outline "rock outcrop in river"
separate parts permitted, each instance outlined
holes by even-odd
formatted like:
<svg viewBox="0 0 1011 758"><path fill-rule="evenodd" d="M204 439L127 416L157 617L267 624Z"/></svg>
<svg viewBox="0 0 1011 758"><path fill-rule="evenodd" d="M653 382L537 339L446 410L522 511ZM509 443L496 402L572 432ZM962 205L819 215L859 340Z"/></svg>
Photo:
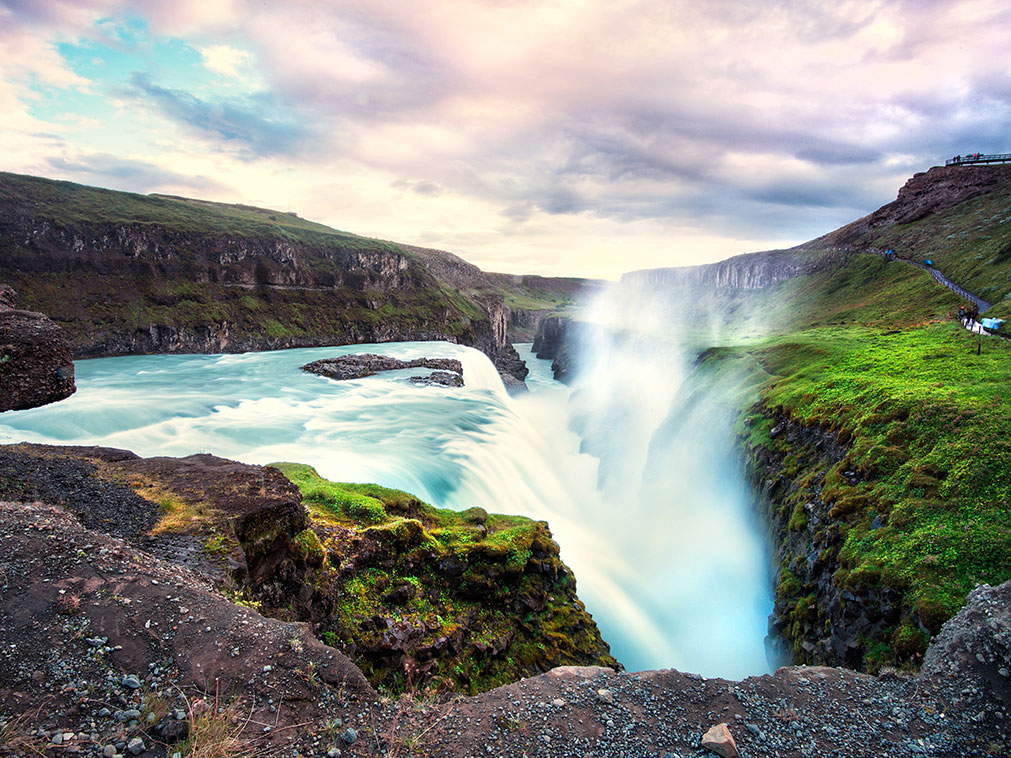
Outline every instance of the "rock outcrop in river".
<svg viewBox="0 0 1011 758"><path fill-rule="evenodd" d="M303 371L340 381L361 378L374 375L381 372L413 368L423 368L430 369L434 372L426 377L412 376L409 380L421 383L443 384L447 386L463 386L463 368L460 360L443 358L424 358L404 360L373 354L354 354L313 361L301 367Z"/></svg>

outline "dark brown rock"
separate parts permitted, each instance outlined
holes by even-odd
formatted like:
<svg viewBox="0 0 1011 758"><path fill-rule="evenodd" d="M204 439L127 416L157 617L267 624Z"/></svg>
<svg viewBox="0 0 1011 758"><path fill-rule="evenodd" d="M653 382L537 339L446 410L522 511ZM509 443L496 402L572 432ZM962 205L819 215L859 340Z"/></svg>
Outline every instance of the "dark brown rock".
<svg viewBox="0 0 1011 758"><path fill-rule="evenodd" d="M338 356L333 358L316 360L300 367L304 371L336 380L350 380L374 375L381 372L411 368L426 368L441 372L450 372L458 375L461 380L458 386L462 386L463 368L460 360L445 358L422 358L403 361L393 357L367 353Z"/></svg>
<svg viewBox="0 0 1011 758"><path fill-rule="evenodd" d="M76 389L70 344L63 330L43 314L13 309L0 310L0 411L24 409L47 404L69 397Z"/></svg>

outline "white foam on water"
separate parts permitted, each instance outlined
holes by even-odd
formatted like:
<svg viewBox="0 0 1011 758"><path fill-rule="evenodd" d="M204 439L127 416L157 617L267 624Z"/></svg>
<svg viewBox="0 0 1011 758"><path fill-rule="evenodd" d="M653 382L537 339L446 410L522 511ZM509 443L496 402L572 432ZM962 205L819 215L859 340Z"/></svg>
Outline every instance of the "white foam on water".
<svg viewBox="0 0 1011 758"><path fill-rule="evenodd" d="M671 365L637 357L634 370L640 381L631 400L605 368L608 357L598 355L597 384L585 384L577 403L571 389L552 381L545 362L531 359L530 395L510 399L489 359L477 350L448 343L392 343L226 355L157 355L77 361L78 393L59 404L0 415L0 441L119 446L146 456L209 453L257 464L286 460L311 464L325 477L339 481L372 481L411 492L434 505L461 510L472 506L547 520L578 580L578 590L619 660L632 669L676 667L709 675L740 676L766 671L761 645L769 602L762 551L734 487L721 493L722 477L699 477L694 470L707 448L696 439L709 422L701 416L689 442L675 441L671 450L687 462L656 481L651 462L658 453L656 438L668 418L684 373L673 375ZM464 388L413 385L395 374L338 382L301 372L299 366L321 357L369 351L399 358L452 357L464 363ZM718 528L724 541L720 550L707 548L699 535ZM582 414L583 434L572 432L572 413ZM700 465L724 465L714 459Z"/></svg>

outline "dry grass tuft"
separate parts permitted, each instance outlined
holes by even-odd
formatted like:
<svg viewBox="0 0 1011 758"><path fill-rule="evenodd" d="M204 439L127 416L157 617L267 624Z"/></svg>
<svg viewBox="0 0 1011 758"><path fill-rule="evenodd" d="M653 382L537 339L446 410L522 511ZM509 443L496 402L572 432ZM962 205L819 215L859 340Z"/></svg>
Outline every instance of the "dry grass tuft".
<svg viewBox="0 0 1011 758"><path fill-rule="evenodd" d="M241 736L249 718L244 717L236 700L222 705L216 693L212 702L202 699L192 701L185 697L189 724L189 736L172 752L180 752L184 758L252 758L255 754L251 744Z"/></svg>

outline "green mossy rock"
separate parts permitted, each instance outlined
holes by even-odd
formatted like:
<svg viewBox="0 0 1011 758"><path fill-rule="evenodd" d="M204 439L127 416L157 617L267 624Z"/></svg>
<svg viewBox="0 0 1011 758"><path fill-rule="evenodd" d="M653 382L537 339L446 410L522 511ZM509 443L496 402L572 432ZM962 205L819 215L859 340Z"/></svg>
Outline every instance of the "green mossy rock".
<svg viewBox="0 0 1011 758"><path fill-rule="evenodd" d="M312 517L311 527L292 541L296 560L307 567L296 583L287 586L290 607L269 607L271 614L312 621L319 637L350 655L377 687L395 694L406 690L479 692L563 665L597 665L620 668L576 593L575 579L561 559L546 523L523 518L490 514L478 507L459 512L435 508L406 493L369 484L334 483L321 478L311 466L279 462L274 465L299 487Z"/></svg>

